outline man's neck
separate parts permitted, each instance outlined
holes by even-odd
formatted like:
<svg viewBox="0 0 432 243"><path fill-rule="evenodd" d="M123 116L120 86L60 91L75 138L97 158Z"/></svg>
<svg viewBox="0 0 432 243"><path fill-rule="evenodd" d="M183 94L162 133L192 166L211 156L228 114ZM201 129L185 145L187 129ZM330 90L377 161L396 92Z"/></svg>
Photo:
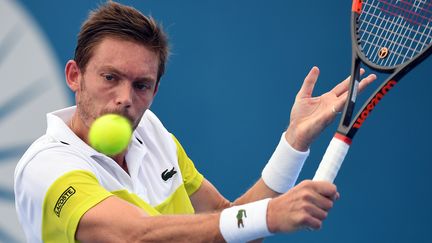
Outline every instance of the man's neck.
<svg viewBox="0 0 432 243"><path fill-rule="evenodd" d="M83 141L87 144L89 144L87 139L88 135L89 128L86 126L78 116L77 112L75 112L70 120L67 124L72 131Z"/></svg>
<svg viewBox="0 0 432 243"><path fill-rule="evenodd" d="M67 124L70 129L83 141L90 146L91 146L88 141L88 136L89 128L84 124L80 118L79 118L77 113L74 113L74 114L71 119ZM110 156L125 172L129 174L128 167L125 158L126 151L114 156Z"/></svg>
<svg viewBox="0 0 432 243"><path fill-rule="evenodd" d="M122 152L122 153L118 155L112 156L111 157L125 172L129 174L129 172L127 164L125 157L126 152Z"/></svg>

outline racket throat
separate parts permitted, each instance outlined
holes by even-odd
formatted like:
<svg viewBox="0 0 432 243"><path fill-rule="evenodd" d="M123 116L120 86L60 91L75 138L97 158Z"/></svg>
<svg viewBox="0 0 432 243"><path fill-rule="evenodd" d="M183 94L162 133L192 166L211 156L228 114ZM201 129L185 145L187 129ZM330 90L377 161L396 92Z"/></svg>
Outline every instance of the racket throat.
<svg viewBox="0 0 432 243"><path fill-rule="evenodd" d="M385 83L380 87L379 92L376 93L373 97L369 99L367 103L362 109L358 116L357 116L353 125L353 128L359 129L362 125L363 123L372 111L381 100L397 83L395 80L389 80L389 81Z"/></svg>
<svg viewBox="0 0 432 243"><path fill-rule="evenodd" d="M352 117L355 107L359 84L360 71L360 61L356 56L353 49L353 57L351 70L351 74L348 94L347 101L345 104L343 112L341 122L340 120L339 128L346 134L350 126L352 121Z"/></svg>

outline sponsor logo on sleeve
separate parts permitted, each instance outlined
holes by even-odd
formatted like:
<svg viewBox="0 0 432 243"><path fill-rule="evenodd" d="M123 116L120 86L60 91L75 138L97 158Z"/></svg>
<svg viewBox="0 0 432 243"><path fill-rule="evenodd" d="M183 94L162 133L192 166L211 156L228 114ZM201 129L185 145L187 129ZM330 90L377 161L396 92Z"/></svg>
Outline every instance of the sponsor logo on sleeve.
<svg viewBox="0 0 432 243"><path fill-rule="evenodd" d="M64 191L57 201L57 202L54 208L54 211L57 216L60 217L60 213L63 207L66 203L69 198L75 194L76 190L71 186Z"/></svg>

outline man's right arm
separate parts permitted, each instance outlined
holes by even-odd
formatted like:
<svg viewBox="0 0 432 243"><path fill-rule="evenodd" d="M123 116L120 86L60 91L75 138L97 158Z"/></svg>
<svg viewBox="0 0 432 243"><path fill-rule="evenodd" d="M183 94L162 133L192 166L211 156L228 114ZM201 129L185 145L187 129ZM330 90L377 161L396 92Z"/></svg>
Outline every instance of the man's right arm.
<svg viewBox="0 0 432 243"><path fill-rule="evenodd" d="M218 229L219 214L181 215L183 216L150 216L141 209L115 196L110 196L86 212L82 217L79 223L76 233L76 239L81 242L180 242L192 242L196 241L209 242L223 242L223 238Z"/></svg>
<svg viewBox="0 0 432 243"><path fill-rule="evenodd" d="M185 242L225 242L220 230L220 213L212 213L192 215L180 215L150 216L141 209L115 196L110 196L86 212L80 220L76 233L76 239L82 242L164 242L168 241ZM270 232L292 232L304 228L310 228L317 229L321 227L322 221L326 218L328 210L333 206L333 202L338 196L335 185L325 182L304 181L285 194L270 200L267 210L266 223Z"/></svg>

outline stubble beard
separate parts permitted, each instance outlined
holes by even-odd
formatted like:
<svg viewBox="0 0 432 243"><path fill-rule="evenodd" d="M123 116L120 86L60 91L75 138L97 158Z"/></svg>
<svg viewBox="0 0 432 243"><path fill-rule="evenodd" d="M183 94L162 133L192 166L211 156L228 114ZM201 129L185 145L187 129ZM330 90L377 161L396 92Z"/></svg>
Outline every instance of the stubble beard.
<svg viewBox="0 0 432 243"><path fill-rule="evenodd" d="M130 113L129 109L125 107L118 109L105 109L98 111L94 105L95 103L92 97L86 91L85 81L83 78L81 81L80 93L82 93L77 101L77 108L78 114L85 126L89 128L91 124L94 120L102 115L111 113L114 114L118 114L123 116L129 120L134 130L138 125L145 111L145 110L139 115L139 119L135 119L133 115Z"/></svg>

